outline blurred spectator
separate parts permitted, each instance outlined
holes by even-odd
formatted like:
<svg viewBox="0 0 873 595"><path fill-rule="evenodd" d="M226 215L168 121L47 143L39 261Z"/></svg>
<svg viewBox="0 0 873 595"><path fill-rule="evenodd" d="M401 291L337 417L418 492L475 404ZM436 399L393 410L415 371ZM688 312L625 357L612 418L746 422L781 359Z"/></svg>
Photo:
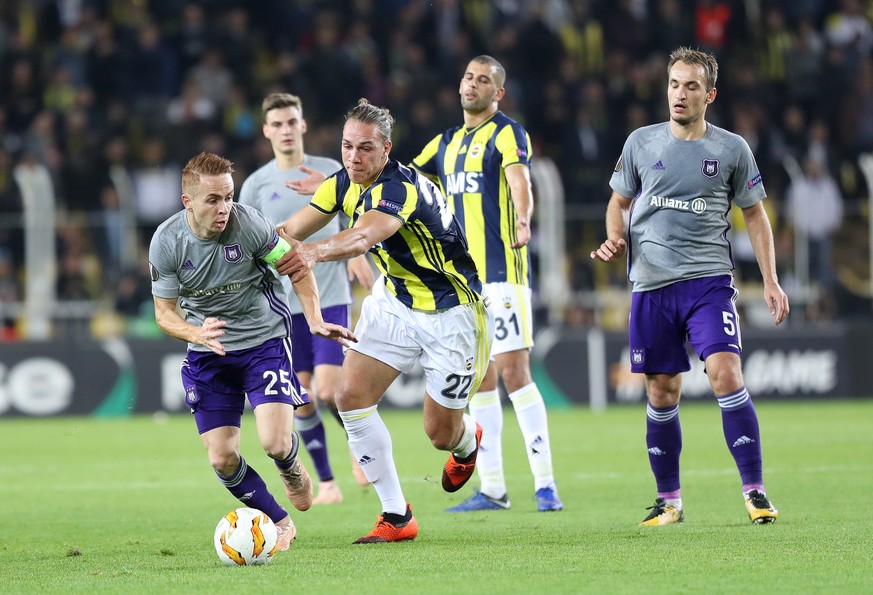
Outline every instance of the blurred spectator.
<svg viewBox="0 0 873 595"><path fill-rule="evenodd" d="M137 225L139 232L139 240L142 246L147 246L157 226L172 214L181 210L181 167L167 158L165 143L162 139L153 137L147 140L143 147L139 164L134 168L132 175Z"/></svg>
<svg viewBox="0 0 873 595"><path fill-rule="evenodd" d="M834 235L840 227L843 217L843 198L838 185L828 172L822 158L809 155L803 161L803 172L801 177L791 182L786 192L786 206L792 225L803 232L807 240L809 263L809 277L825 289L831 287L834 281L833 266L831 259Z"/></svg>
<svg viewBox="0 0 873 595"><path fill-rule="evenodd" d="M225 66L221 50L215 47L207 49L198 63L192 67L187 76L186 87L193 82L198 90L198 96L209 101L213 106L222 107L226 101L229 91L234 81L232 71Z"/></svg>
<svg viewBox="0 0 873 595"><path fill-rule="evenodd" d="M4 100L6 108L8 123L10 130L17 133L23 133L30 125L33 119L42 107L42 95L40 91L39 81L35 77L33 64L27 58L18 58L12 63L9 76L9 81L4 81L2 88L6 89ZM1 76L6 77L5 72Z"/></svg>
<svg viewBox="0 0 873 595"><path fill-rule="evenodd" d="M178 58L181 71L187 71L195 64L199 62L206 51L214 42L213 29L205 16L205 10L202 4L196 1L192 1L185 4L181 14L181 21L177 29L173 34L171 43Z"/></svg>
<svg viewBox="0 0 873 595"><path fill-rule="evenodd" d="M472 56L487 52L502 61L511 73L502 109L526 125L537 156L553 158L560 168L568 203L568 266L577 289L592 290L617 281L587 269L587 251L577 249L591 229L601 229L602 209L592 208L608 199L606 183L628 129L656 122L664 101L663 75L667 53L680 44L712 50L734 65L718 80L719 100L709 112L712 122L739 131L752 146L776 208L789 181L782 163L786 157L823 159L843 198L847 222L866 207L866 186L856 163L860 153L873 150L873 31L869 1L860 0L749 2L742 0L498 0L346 0L342 2L245 2L241 0L69 1L13 0L0 3L0 246L10 248L16 279L21 277L18 191L10 173L12 163L26 154L49 166L62 208L90 214L80 230L91 238L81 250L97 252L110 284L137 261L130 240L137 210L142 243L148 242L154 224L179 208L178 158L206 147L220 147L243 173L270 158L260 135L252 99L268 92L293 90L307 102L311 133L306 144L316 152L338 156L341 116L362 96L389 108L397 120L394 154L402 160L422 139L451 126L457 103L457 77ZM870 266L842 262L848 255L838 250L833 259L844 271L866 271ZM78 263L66 263L68 294L82 295L73 282ZM786 239L777 256L782 267L791 265L790 244ZM139 158L134 169L125 152L129 145ZM867 244L852 251L868 259Z"/></svg>
<svg viewBox="0 0 873 595"><path fill-rule="evenodd" d="M819 85L824 66L825 46L822 37L816 29L814 23L808 19L803 19L798 23L792 47L787 50L784 56L788 97L788 101L800 105L807 113L815 108L816 99L820 92Z"/></svg>
<svg viewBox="0 0 873 595"><path fill-rule="evenodd" d="M150 124L162 122L166 102L177 92L178 78L177 58L162 38L160 30L156 24L147 22L142 24L138 32L130 66L133 73L132 83L134 104L138 112Z"/></svg>
<svg viewBox="0 0 873 595"><path fill-rule="evenodd" d="M17 338L15 318L3 306L17 303L21 301L21 296L19 283L16 277L16 268L10 250L0 247L0 341L6 342Z"/></svg>

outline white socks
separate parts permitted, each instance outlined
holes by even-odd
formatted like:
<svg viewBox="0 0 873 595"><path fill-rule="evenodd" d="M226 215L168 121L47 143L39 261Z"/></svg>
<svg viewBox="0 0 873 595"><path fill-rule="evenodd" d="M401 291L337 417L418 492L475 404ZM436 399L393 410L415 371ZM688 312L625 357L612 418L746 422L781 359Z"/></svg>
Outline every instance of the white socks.
<svg viewBox="0 0 873 595"><path fill-rule="evenodd" d="M383 513L390 513L404 515L407 509L407 504L403 494L393 458L391 438L387 428L378 413L376 406L364 409L340 412L348 438L349 447L357 458L366 477L373 485L381 501Z"/></svg>
<svg viewBox="0 0 873 595"><path fill-rule="evenodd" d="M554 479L548 427L546 409L542 396L535 383L531 383L510 394L509 398L513 405L526 447L529 464L535 480L535 490L555 485Z"/></svg>
<svg viewBox="0 0 873 595"><path fill-rule="evenodd" d="M476 393L470 401L469 406L470 416L483 427L483 435L476 463L476 469L481 482L480 491L484 494L496 499L502 498L507 493L504 476L502 446L503 411L500 401L499 393L497 389L489 391Z"/></svg>

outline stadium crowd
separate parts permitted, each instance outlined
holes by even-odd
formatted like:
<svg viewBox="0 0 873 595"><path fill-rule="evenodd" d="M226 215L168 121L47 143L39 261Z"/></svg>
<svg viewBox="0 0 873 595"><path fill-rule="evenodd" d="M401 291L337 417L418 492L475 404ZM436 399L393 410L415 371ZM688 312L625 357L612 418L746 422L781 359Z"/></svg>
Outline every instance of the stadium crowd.
<svg viewBox="0 0 873 595"><path fill-rule="evenodd" d="M811 284L818 290L804 312L808 320L869 315L866 181L857 160L873 148L873 1L853 0L303 0L292 2L247 2L243 0L7 0L0 4L0 302L22 301L24 267L21 194L13 173L20 164L39 163L48 169L57 199L57 299L101 302L132 320L152 317L145 261L131 266L122 256L132 230L123 223L129 213L136 225L136 252L142 261L155 226L180 207L181 165L201 149L228 156L235 164L237 184L273 156L261 132L260 99L273 90L296 93L306 106L308 153L338 156L342 116L361 97L389 108L396 119L393 157L408 163L436 132L457 124L459 79L470 57L490 53L507 67L507 93L500 107L524 124L533 139L534 157L554 160L564 182L572 290L582 292L626 284L624 271L595 266L586 255L601 235L610 174L628 131L666 118L663 82L667 52L683 44L715 53L722 67L718 99L707 119L743 136L756 154L769 196L767 203L777 238L778 265L790 294L794 276L794 228L801 225L809 238ZM739 241L734 245L740 282L755 281L754 255ZM6 319L4 337L15 338L15 320ZM828 192L826 209L817 199Z"/></svg>

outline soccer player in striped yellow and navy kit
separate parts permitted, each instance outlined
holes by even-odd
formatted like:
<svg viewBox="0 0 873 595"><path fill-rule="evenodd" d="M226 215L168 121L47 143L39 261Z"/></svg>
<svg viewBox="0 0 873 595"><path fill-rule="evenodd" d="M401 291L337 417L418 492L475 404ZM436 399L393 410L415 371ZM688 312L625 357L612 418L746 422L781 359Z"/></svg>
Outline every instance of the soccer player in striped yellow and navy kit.
<svg viewBox="0 0 873 595"><path fill-rule="evenodd" d="M479 392L470 401L470 413L483 428L483 440L477 465L481 483L480 489L449 512L508 509L510 505L504 477L501 440L503 417L497 381L498 373L503 380L520 426L534 477L534 488L539 511L557 511L563 508L554 478L545 403L531 375L529 352L533 344L532 331L530 262L528 248L533 201L530 177L530 137L522 126L499 110L498 104L505 94L505 69L494 58L482 55L469 62L460 84L461 103L464 113L464 125L447 130L432 140L413 161L413 167L440 183L452 209L464 228L470 250L483 281L485 294L494 303L496 328L490 366Z"/></svg>
<svg viewBox="0 0 873 595"><path fill-rule="evenodd" d="M277 263L277 270L296 281L306 275L315 263L345 259L371 251L382 274L363 303L357 330L362 339L345 355L336 403L354 453L380 498L383 511L374 529L355 543L373 543L412 540L418 535L418 525L405 499L393 459L391 437L377 410L378 401L393 381L419 361L425 372L424 429L435 448L451 452L443 469L442 488L450 493L460 489L473 474L483 429L465 411L469 397L477 391L486 370L495 325L463 233L438 187L425 177L389 158L394 120L387 111L363 100L347 114L341 144L344 168L320 184L309 206L298 212L282 225L292 238L305 238L328 223L341 210L351 219L351 227L325 240L294 244L294 251Z"/></svg>

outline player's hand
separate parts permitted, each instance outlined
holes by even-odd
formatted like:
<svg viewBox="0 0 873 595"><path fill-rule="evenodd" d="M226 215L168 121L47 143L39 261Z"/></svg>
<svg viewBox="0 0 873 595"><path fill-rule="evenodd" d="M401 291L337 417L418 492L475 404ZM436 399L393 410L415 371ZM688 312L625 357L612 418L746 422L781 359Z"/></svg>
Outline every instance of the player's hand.
<svg viewBox="0 0 873 595"><path fill-rule="evenodd" d="M319 336L337 341L339 343L345 347L349 347L349 341L354 342L358 342L357 338L352 331L339 325L322 322L310 326L310 331L312 335Z"/></svg>
<svg viewBox="0 0 873 595"><path fill-rule="evenodd" d="M771 315L774 319L775 324L778 325L785 320L790 312L789 299L778 283L770 283L764 285L764 298Z"/></svg>
<svg viewBox="0 0 873 595"><path fill-rule="evenodd" d="M531 238L531 234L529 222L519 219L517 222L516 228L517 232L516 241L511 244L511 248L520 248L528 244Z"/></svg>
<svg viewBox="0 0 873 595"><path fill-rule="evenodd" d="M295 283L299 281L309 273L316 262L314 246L311 244L303 243L286 236L293 249L284 255L276 263L276 269L279 274L289 276L292 282Z"/></svg>
<svg viewBox="0 0 873 595"><path fill-rule="evenodd" d="M627 245L625 239L612 240L607 238L598 249L591 252L589 257L594 260L599 260L605 262L610 262L615 259L624 256L627 250Z"/></svg>
<svg viewBox="0 0 873 595"><path fill-rule="evenodd" d="M327 177L322 173L302 165L297 168L308 176L301 180L284 182L286 187L293 190L302 195L312 195Z"/></svg>
<svg viewBox="0 0 873 595"><path fill-rule="evenodd" d="M366 255L362 255L347 260L347 266L348 278L350 282L357 280L361 286L368 290L372 288L374 281L374 274Z"/></svg>
<svg viewBox="0 0 873 595"><path fill-rule="evenodd" d="M225 334L224 328L227 322L213 317L207 317L199 328L192 342L198 344L205 346L215 353L222 356L226 354L224 347L217 339Z"/></svg>

